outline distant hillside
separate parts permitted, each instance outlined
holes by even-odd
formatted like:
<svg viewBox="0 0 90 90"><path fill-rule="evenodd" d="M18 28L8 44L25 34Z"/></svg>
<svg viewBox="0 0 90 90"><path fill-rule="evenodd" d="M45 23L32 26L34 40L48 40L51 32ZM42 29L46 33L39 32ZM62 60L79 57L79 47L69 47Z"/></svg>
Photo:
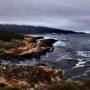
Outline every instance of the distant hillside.
<svg viewBox="0 0 90 90"><path fill-rule="evenodd" d="M22 36L18 34L6 31L0 30L0 40L7 41L11 41L13 39L23 39L23 36Z"/></svg>
<svg viewBox="0 0 90 90"><path fill-rule="evenodd" d="M68 34L68 33L72 34L76 34L78 32L70 31L68 29L68 31L60 29L57 29L45 27L35 26L21 25L10 25L6 24L4 25L0 25L0 30L12 32L19 33L19 34L30 33L38 34L39 32L39 34L48 33L61 33Z"/></svg>

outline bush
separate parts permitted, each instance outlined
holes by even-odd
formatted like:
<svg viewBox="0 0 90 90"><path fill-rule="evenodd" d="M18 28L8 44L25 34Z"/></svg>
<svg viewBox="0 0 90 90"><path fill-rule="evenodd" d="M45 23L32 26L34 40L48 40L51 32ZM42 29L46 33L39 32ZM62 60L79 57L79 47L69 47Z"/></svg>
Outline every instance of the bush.
<svg viewBox="0 0 90 90"><path fill-rule="evenodd" d="M88 89L78 82L70 81L64 81L60 83L55 83L51 85L49 85L43 88L44 87L37 89L40 90L90 90L90 89Z"/></svg>
<svg viewBox="0 0 90 90"><path fill-rule="evenodd" d="M0 41L0 48L9 49L13 48L17 48L17 47L21 46L21 40L11 40L13 41L9 42Z"/></svg>

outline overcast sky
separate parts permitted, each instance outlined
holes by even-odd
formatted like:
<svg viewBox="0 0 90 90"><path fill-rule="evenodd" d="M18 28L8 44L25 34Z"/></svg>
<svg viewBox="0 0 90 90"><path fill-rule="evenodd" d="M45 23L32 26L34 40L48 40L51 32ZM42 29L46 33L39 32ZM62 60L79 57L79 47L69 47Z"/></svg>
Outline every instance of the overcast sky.
<svg viewBox="0 0 90 90"><path fill-rule="evenodd" d="M4 23L17 24L26 24L33 25L46 26L58 28L70 30L79 31L83 31L90 32L90 0L0 0L0 23Z"/></svg>

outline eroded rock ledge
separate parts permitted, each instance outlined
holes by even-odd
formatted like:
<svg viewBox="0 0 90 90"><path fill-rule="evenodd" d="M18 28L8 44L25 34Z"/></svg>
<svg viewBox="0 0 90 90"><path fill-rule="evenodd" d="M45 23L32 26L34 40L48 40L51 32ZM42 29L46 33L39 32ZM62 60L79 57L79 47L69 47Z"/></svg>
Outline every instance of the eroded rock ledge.
<svg viewBox="0 0 90 90"><path fill-rule="evenodd" d="M20 42L19 45L15 45L18 47L13 47L8 49L4 48L1 48L0 51L0 56L8 56L19 57L27 55L34 55L41 54L47 52L53 47L53 43L54 43L57 41L53 39L44 39L42 36L38 37L40 36L36 37L28 36L26 37L21 41L18 42ZM8 42L9 44L12 42Z"/></svg>

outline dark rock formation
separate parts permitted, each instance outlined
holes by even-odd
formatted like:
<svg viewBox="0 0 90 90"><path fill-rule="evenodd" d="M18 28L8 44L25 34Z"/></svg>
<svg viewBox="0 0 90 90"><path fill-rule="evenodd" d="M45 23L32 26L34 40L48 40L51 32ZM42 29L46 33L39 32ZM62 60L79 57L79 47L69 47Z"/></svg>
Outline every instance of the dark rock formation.
<svg viewBox="0 0 90 90"><path fill-rule="evenodd" d="M44 40L40 40L39 45L39 46L46 47L51 47L53 44L54 43L58 40L52 39L42 39Z"/></svg>
<svg viewBox="0 0 90 90"><path fill-rule="evenodd" d="M35 36L34 39L38 40L39 39L43 39L45 37L41 36Z"/></svg>

